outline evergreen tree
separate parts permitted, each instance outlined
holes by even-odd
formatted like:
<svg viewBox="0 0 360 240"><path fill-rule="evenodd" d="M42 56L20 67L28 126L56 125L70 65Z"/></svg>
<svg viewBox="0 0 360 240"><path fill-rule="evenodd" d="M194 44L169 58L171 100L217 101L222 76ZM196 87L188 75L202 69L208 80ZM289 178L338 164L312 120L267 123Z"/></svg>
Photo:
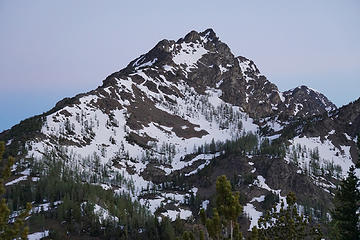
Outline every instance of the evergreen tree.
<svg viewBox="0 0 360 240"><path fill-rule="evenodd" d="M201 208L200 215L200 220L206 227L208 235L211 239L242 239L242 235L240 231L237 222L238 218L242 211L242 207L239 202L239 196L231 191L231 183L227 179L225 175L221 175L223 176L218 177L216 183L216 208L213 209L213 218L206 218L205 211Z"/></svg>
<svg viewBox="0 0 360 240"><path fill-rule="evenodd" d="M166 217L162 219L160 226L160 230L161 234L160 239L163 240L171 240L175 239L175 233L170 221L167 217Z"/></svg>
<svg viewBox="0 0 360 240"><path fill-rule="evenodd" d="M334 209L331 213L333 220L333 227L334 225L336 235L339 235L335 238L342 240L346 240L350 239L355 240L359 240L360 238L359 220L360 216L359 210L360 208L360 192L358 188L360 184L359 178L355 175L355 168L353 165L348 172L348 177L342 180L334 198Z"/></svg>
<svg viewBox="0 0 360 240"><path fill-rule="evenodd" d="M206 219L206 225L205 225L208 232L209 237L212 239L220 239L221 230L222 230L221 226L221 222L219 214L216 208L214 208L213 211L213 217L211 218Z"/></svg>
<svg viewBox="0 0 360 240"><path fill-rule="evenodd" d="M200 229L199 236L199 240L205 240L205 236L203 231L201 230Z"/></svg>
<svg viewBox="0 0 360 240"><path fill-rule="evenodd" d="M182 236L182 240L195 240L195 238L193 233L189 231L185 231Z"/></svg>
<svg viewBox="0 0 360 240"><path fill-rule="evenodd" d="M218 208L220 216L224 218L226 224L231 226L230 227L230 238L233 239L233 230L234 222L236 222L238 217L239 217L243 209L239 202L239 195L237 194L233 194L231 190L231 185L230 181L228 181L225 175L221 175L223 176L218 177L216 183L216 194L217 192L216 200L216 204Z"/></svg>
<svg viewBox="0 0 360 240"><path fill-rule="evenodd" d="M211 142L209 148L210 146L210 153L215 153L216 151L216 146L214 138L213 138Z"/></svg>
<svg viewBox="0 0 360 240"><path fill-rule="evenodd" d="M248 239L249 240L259 240L259 234L258 230L256 226L255 225L252 229L251 234Z"/></svg>
<svg viewBox="0 0 360 240"><path fill-rule="evenodd" d="M26 206L26 208L11 224L9 219L10 211L4 198L1 198L0 203L0 239L4 240L23 239L27 239L29 229L25 225L25 219L29 214L31 208L31 204L29 202ZM9 157L7 163L4 167L2 174L0 178L0 196L3 196L5 194L6 190L4 186L4 182L10 177L11 171L11 167L15 161L13 157ZM5 149L5 145L4 142L0 142L0 163L2 162Z"/></svg>

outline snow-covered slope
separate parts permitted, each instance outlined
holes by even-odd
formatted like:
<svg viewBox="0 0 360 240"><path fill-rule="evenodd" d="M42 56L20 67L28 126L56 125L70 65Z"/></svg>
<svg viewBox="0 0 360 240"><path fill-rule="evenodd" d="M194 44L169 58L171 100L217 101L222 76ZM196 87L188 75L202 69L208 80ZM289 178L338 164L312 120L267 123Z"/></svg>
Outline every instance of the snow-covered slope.
<svg viewBox="0 0 360 240"><path fill-rule="evenodd" d="M297 128L297 136L290 140L291 144L287 156L287 160L296 160L302 169L308 171L315 167L315 171L323 171L327 174L332 175L337 178L341 178L345 176L351 165L358 163L358 152L356 144L358 136L360 133L360 99L338 109L306 121ZM358 175L360 176L360 172L357 168Z"/></svg>
<svg viewBox="0 0 360 240"><path fill-rule="evenodd" d="M268 137L271 141L279 137L283 129L295 119L333 111L337 108L321 94L303 86L283 93L262 75L254 62L244 57L235 57L226 44L220 41L212 29L200 33L193 31L177 41L163 40L147 53L135 59L125 68L108 76L97 89L59 102L51 111L21 124L1 134L0 139L6 140L10 146L16 146L24 140L25 155L19 152L19 158L33 158L38 161L51 153L61 158L80 173L100 174L99 168L110 174L96 183L107 189L111 188L117 193L126 193L148 207L154 214L159 206L172 202L177 209L166 209L160 213L173 219L177 214L186 219L191 216L185 203L190 196L197 193L197 187L169 191L160 186L168 184L167 180L175 175L186 177L193 177L221 153L198 151L211 143L218 143L236 139L247 132L262 134L262 138ZM309 145L309 150L317 147L324 156L320 157L320 166L332 161L342 166L342 171L346 171L352 160L347 145L339 146L330 142L321 142L315 136L306 138L297 137L290 140L291 147L285 160L291 161L293 147ZM307 155L299 160L299 166L303 169L312 161ZM113 183L120 174L125 179L124 184L117 185ZM21 133L23 128L30 133L25 139ZM158 190L155 196L147 194L154 189ZM325 144L331 150L321 148ZM24 175L18 182L28 178ZM267 133L261 132L266 127ZM332 150L333 146L339 150Z"/></svg>
<svg viewBox="0 0 360 240"><path fill-rule="evenodd" d="M228 104L219 98L222 93L219 89L208 88L204 95L198 96L194 89L182 82L175 85L162 78L162 82L157 82L158 86L175 87L183 97L171 96L175 104L164 101L166 95L159 91L158 93L152 92L144 85L135 85L128 79L119 79L116 88L111 86L102 89L101 93L88 95L78 98L79 103L72 106L67 106L47 116L40 132L45 136L41 139L28 142L28 157L33 157L40 160L42 156L58 146L61 146L61 153L68 156L71 160L70 164L82 171L91 171L95 161L99 160L101 164L111 166L112 171L122 173L127 179L132 179L136 188L135 195L139 195L152 182L144 179L141 175L148 165L155 161L160 165L156 166L167 174L171 174L173 171L182 169L198 161L214 157L203 155L187 162L181 160L187 154L193 153L195 149L209 143L234 139L240 136L243 131L249 131L256 132L258 127L248 115L241 111L239 107ZM109 95L117 96L117 108L108 113L103 109L98 107ZM148 80L157 81L140 70L135 75L140 75ZM136 108L141 108L146 104L149 109L142 109L139 113ZM122 99L120 95L130 94L127 99ZM138 120L131 119L137 119L140 114L142 118ZM161 118L152 115L157 113ZM126 171L129 167L133 171ZM116 160L117 166L113 166Z"/></svg>

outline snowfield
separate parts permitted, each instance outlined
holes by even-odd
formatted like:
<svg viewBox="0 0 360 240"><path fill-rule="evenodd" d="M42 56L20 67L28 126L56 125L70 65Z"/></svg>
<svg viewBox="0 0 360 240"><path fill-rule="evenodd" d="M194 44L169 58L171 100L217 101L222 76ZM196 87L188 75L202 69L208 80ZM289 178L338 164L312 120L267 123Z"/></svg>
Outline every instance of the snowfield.
<svg viewBox="0 0 360 240"><path fill-rule="evenodd" d="M294 150L298 155L298 159L299 167L303 170L310 167L309 166L312 159L310 153L318 152L319 162L320 167L325 167L329 164L340 167L339 172L339 177L345 177L349 169L353 164L350 152L350 146L341 146L338 148L327 138L323 141L320 140L320 137L296 137L290 141L291 143L290 150L287 154L285 160L288 161L292 161L294 157ZM331 131L328 135L334 134L335 131Z"/></svg>
<svg viewBox="0 0 360 240"><path fill-rule="evenodd" d="M180 48L181 46L181 49L178 54L174 54L173 59L172 59L174 63L178 65L182 65L182 64L187 66L186 69L187 72L190 72L192 68L196 67L196 63L200 60L202 56L208 52L203 46L201 43L196 44L190 43L181 43ZM176 44L175 48L176 48L178 44Z"/></svg>

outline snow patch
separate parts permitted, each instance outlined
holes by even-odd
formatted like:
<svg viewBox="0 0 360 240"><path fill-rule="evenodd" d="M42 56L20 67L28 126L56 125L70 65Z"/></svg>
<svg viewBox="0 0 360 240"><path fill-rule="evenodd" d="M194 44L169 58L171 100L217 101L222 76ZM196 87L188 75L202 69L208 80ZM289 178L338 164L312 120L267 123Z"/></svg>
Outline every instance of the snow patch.
<svg viewBox="0 0 360 240"><path fill-rule="evenodd" d="M297 103L296 102L294 112L294 116L296 116L299 111L303 109L303 104Z"/></svg>
<svg viewBox="0 0 360 240"><path fill-rule="evenodd" d="M106 221L111 220L109 221L119 222L119 221L118 217L114 216L111 215L108 210L102 207L97 204L94 204L94 214L98 216L100 224ZM82 207L87 204L88 204L87 202L83 202L81 205L81 207Z"/></svg>
<svg viewBox="0 0 360 240"><path fill-rule="evenodd" d="M250 202L255 202L253 201L262 202L265 200L265 195L261 195L261 196L253 198Z"/></svg>
<svg viewBox="0 0 360 240"><path fill-rule="evenodd" d="M352 138L346 133L344 133L344 135L348 141L352 141Z"/></svg>
<svg viewBox="0 0 360 240"><path fill-rule="evenodd" d="M211 202L208 200L204 200L201 205L201 208L205 210L207 210L208 204Z"/></svg>
<svg viewBox="0 0 360 240"><path fill-rule="evenodd" d="M152 60L141 64L136 66L135 69L144 68L142 67L151 66L159 59L156 58Z"/></svg>
<svg viewBox="0 0 360 240"><path fill-rule="evenodd" d="M169 71L173 73L174 75L175 73L175 68L171 66L168 65L164 65L163 68L165 71Z"/></svg>
<svg viewBox="0 0 360 240"><path fill-rule="evenodd" d="M248 230L251 231L254 226L258 226L258 221L263 214L262 213L262 212L256 210L253 204L249 203L247 203L243 208L244 213L249 216L250 221L250 225Z"/></svg>
<svg viewBox="0 0 360 240"><path fill-rule="evenodd" d="M37 232L30 234L26 237L28 237L28 240L39 240L41 239L49 236L49 230L46 230L42 232Z"/></svg>
<svg viewBox="0 0 360 240"><path fill-rule="evenodd" d="M173 55L173 62L178 65L186 65L186 72L190 72L192 68L196 67L196 63L202 58L202 56L208 52L203 46L202 44L196 43L185 43L185 42L180 44L180 50L177 54Z"/></svg>
<svg viewBox="0 0 360 240"><path fill-rule="evenodd" d="M222 66L223 65L219 65L219 70L220 68L221 74L222 74L228 71L228 69L227 68Z"/></svg>
<svg viewBox="0 0 360 240"><path fill-rule="evenodd" d="M18 182L27 180L27 176L22 176L5 184L5 186L8 186L18 183Z"/></svg>
<svg viewBox="0 0 360 240"><path fill-rule="evenodd" d="M220 81L216 83L216 88L219 88L223 82L223 80L220 80Z"/></svg>
<svg viewBox="0 0 360 240"><path fill-rule="evenodd" d="M285 102L285 98L282 92L278 92L280 99L282 102Z"/></svg>
<svg viewBox="0 0 360 240"><path fill-rule="evenodd" d="M175 221L178 217L181 219L185 219L185 220L191 217L192 216L192 212L189 210L181 209L180 207L179 211L175 210L167 210L166 212L162 213L162 215L168 217L171 221Z"/></svg>

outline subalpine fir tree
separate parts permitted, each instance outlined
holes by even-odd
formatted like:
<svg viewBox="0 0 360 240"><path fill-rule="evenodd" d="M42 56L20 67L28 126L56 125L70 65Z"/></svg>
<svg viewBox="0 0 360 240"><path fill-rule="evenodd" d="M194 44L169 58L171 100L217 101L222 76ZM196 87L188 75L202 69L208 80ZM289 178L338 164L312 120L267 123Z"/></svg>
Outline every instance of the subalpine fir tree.
<svg viewBox="0 0 360 240"><path fill-rule="evenodd" d="M229 227L230 225L230 239L233 239L233 233L234 225L237 221L237 219L240 215L242 211L242 207L239 202L239 195L237 194L233 194L231 190L231 185L230 181L228 181L225 175L221 175L223 176L218 177L216 184L216 203L220 216L222 216L225 221L224 221Z"/></svg>
<svg viewBox="0 0 360 240"><path fill-rule="evenodd" d="M185 231L182 236L182 240L195 240L195 238L193 233L189 231Z"/></svg>
<svg viewBox="0 0 360 240"><path fill-rule="evenodd" d="M211 218L206 219L206 223L205 225L208 232L210 239L221 239L221 230L222 232L221 220L218 212L216 208L214 208L213 211L213 217Z"/></svg>
<svg viewBox="0 0 360 240"><path fill-rule="evenodd" d="M334 209L331 214L333 219L333 225L335 229L335 239L344 240L352 239L353 240L359 240L360 238L359 220L360 216L359 209L360 211L360 192L358 189L360 182L359 178L355 174L355 168L353 165L348 172L348 177L342 180L334 198Z"/></svg>
<svg viewBox="0 0 360 240"><path fill-rule="evenodd" d="M27 237L29 229L25 225L25 219L29 214L32 205L28 203L25 210L11 223L9 218L10 214L10 211L4 198L1 198L0 203L0 239L4 240L23 239L28 239ZM4 182L10 177L11 171L11 167L14 163L14 157L9 157L6 165L5 165L0 177L0 198L5 194L6 190L4 186ZM0 163L2 162L5 149L5 145L4 142L0 142Z"/></svg>
<svg viewBox="0 0 360 240"><path fill-rule="evenodd" d="M233 240L242 239L242 234L239 230L239 227L237 221L242 211L242 207L239 202L239 198L238 194L232 192L231 187L231 183L227 179L225 175L221 175L223 176L218 177L216 183L216 208L213 209L213 218L206 218L205 211L202 209L200 212L200 217L201 221L206 227L208 235L211 239L231 239Z"/></svg>

